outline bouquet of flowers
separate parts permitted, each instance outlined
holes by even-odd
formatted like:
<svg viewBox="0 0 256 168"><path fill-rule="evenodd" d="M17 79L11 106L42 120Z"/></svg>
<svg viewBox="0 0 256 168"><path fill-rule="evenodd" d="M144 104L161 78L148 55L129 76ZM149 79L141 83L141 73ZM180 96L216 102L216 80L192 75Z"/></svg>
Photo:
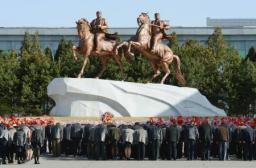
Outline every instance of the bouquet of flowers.
<svg viewBox="0 0 256 168"><path fill-rule="evenodd" d="M112 123L113 121L113 116L114 118L113 114L112 114L109 112L105 112L102 116L102 118L101 119L103 123Z"/></svg>

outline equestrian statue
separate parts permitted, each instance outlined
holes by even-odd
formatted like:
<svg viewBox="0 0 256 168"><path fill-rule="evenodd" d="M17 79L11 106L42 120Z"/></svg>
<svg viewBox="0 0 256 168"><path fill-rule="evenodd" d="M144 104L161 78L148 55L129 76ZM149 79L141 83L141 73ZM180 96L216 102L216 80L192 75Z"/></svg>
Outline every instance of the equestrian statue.
<svg viewBox="0 0 256 168"><path fill-rule="evenodd" d="M124 78L123 71L123 65L121 60L121 55L125 55L124 56L129 63L134 55L133 51L134 52L138 52L142 54L150 63L154 73L150 80L151 83L155 78L161 74L160 65L165 73L161 80L162 85L170 74L170 70L169 66L175 59L176 65L175 72L176 78L181 85L185 85L186 83L180 68L181 63L179 57L172 52L172 51L166 44L162 43L162 39L169 39L170 37L165 33L165 29L167 29L171 26L160 19L160 14L158 13L155 14L155 20L151 22L149 17L147 13L142 13L138 16L137 21L139 26L135 35L131 37L128 41L124 41L120 43L112 40L114 39L113 35L106 33L106 29L108 28L106 20L101 16L101 12L96 12L97 18L92 21L90 25L86 19L81 19L77 21L77 28L80 40L79 42L79 46L73 46L72 50L74 59L77 59L76 54L76 50L84 56L84 60L83 65L78 77L82 76L89 57L91 55L99 56L102 64L102 68L100 72L96 77L99 79L106 69L109 58L114 58L120 69L121 77ZM120 53L124 50L124 54Z"/></svg>

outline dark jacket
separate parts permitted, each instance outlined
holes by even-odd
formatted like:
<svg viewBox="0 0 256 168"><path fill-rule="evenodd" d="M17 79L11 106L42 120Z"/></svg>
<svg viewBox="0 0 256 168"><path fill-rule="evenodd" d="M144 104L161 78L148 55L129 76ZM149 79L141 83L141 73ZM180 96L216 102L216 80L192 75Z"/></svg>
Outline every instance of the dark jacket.
<svg viewBox="0 0 256 168"><path fill-rule="evenodd" d="M51 136L52 132L51 134L53 127L53 125L47 125L45 129L45 136L47 139L51 139L52 138L52 134Z"/></svg>
<svg viewBox="0 0 256 168"><path fill-rule="evenodd" d="M105 142L106 137L107 133L107 127L105 126L106 125L100 124L96 126L94 135L95 137L96 142Z"/></svg>
<svg viewBox="0 0 256 168"><path fill-rule="evenodd" d="M80 123L74 123L76 124L72 124L71 129L71 139L82 139L83 135L83 131L82 127Z"/></svg>
<svg viewBox="0 0 256 168"><path fill-rule="evenodd" d="M176 142L180 141L179 140L179 135L180 137L179 132L177 125L171 125L171 126L166 128L166 139L167 143Z"/></svg>
<svg viewBox="0 0 256 168"><path fill-rule="evenodd" d="M63 140L67 140L70 141L71 139L71 126L72 125L68 124L63 128Z"/></svg>
<svg viewBox="0 0 256 168"><path fill-rule="evenodd" d="M20 129L21 130L17 130L19 131L15 132L14 136L13 143L15 146L19 146L23 147L25 145L26 141L26 136L24 131Z"/></svg>
<svg viewBox="0 0 256 168"><path fill-rule="evenodd" d="M88 142L89 141L90 129L92 126L93 125L87 124L85 126L84 124L83 131L83 140L84 142Z"/></svg>
<svg viewBox="0 0 256 168"><path fill-rule="evenodd" d="M110 142L111 143L117 141L119 141L121 136L121 132L119 128L115 127L113 127L109 129L109 133L108 134Z"/></svg>
<svg viewBox="0 0 256 168"><path fill-rule="evenodd" d="M157 127L159 126L153 125L151 125L149 126L147 132L148 130L148 138L149 142L157 140L160 141L161 144L163 137L161 128Z"/></svg>
<svg viewBox="0 0 256 168"><path fill-rule="evenodd" d="M52 127L51 131L51 135L52 139L62 139L63 137L63 130L60 124L58 123Z"/></svg>
<svg viewBox="0 0 256 168"><path fill-rule="evenodd" d="M254 130L249 126L246 126L246 128L242 129L242 140L247 143L249 143L253 142L253 134Z"/></svg>
<svg viewBox="0 0 256 168"><path fill-rule="evenodd" d="M40 129L35 129L32 133L31 143L34 149L35 148L40 147L40 149L43 145L43 141L44 143L43 138L43 131Z"/></svg>
<svg viewBox="0 0 256 168"><path fill-rule="evenodd" d="M199 128L199 139L203 142L211 142L212 140L213 135L212 133L212 129L210 125L208 124L202 124Z"/></svg>

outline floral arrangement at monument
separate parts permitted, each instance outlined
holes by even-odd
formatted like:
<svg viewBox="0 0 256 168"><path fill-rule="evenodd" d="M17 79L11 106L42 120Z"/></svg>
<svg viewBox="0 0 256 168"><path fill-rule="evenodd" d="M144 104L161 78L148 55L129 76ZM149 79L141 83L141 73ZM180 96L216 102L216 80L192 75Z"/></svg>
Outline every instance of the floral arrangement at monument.
<svg viewBox="0 0 256 168"><path fill-rule="evenodd" d="M101 121L104 123L112 123L113 121L113 119L114 115L109 112L105 112L102 116Z"/></svg>
<svg viewBox="0 0 256 168"><path fill-rule="evenodd" d="M37 117L17 117L13 115L12 115L8 117L1 117L0 115L0 123L4 124L8 128L12 126L27 125L44 125L53 124L55 123L55 119L52 117L45 116Z"/></svg>

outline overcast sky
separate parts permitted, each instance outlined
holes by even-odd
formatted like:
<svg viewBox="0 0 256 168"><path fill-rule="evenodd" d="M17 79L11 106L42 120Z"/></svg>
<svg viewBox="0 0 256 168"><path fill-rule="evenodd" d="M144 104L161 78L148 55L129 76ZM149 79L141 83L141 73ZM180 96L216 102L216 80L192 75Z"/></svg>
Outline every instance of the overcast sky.
<svg viewBox="0 0 256 168"><path fill-rule="evenodd" d="M155 12L160 12L162 20L168 20L172 26L206 26L206 17L217 18L256 18L255 14L256 8L256 0L174 0L97 0L1 0L0 21L0 27L60 27L74 27L76 20L82 17L92 20L95 16L95 11L100 9L107 20L110 27L137 27L136 19L140 12L148 12L152 20Z"/></svg>

